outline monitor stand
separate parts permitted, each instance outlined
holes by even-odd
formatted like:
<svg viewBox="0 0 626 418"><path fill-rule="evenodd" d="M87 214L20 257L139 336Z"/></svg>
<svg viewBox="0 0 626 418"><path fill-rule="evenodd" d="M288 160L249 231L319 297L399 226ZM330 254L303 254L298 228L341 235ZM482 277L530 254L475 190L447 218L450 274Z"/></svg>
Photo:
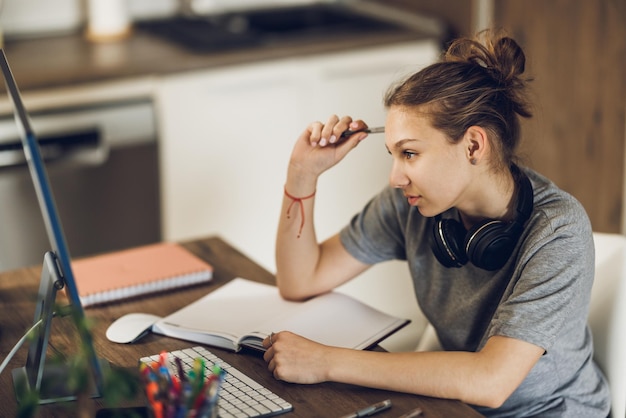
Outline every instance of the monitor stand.
<svg viewBox="0 0 626 418"><path fill-rule="evenodd" d="M78 396L67 388L68 376L70 372L70 365L61 363L46 364L46 356L57 292L65 286L57 259L53 252L45 252L34 320L34 324L41 323L35 333L35 337L30 343L25 367L13 369L12 374L15 393L19 404L30 391L36 391L39 396L39 404L47 404L75 400ZM92 398L101 396L99 385L95 384L94 374L92 370L90 375L89 391ZM102 371L109 367L109 362L102 359L98 359Z"/></svg>

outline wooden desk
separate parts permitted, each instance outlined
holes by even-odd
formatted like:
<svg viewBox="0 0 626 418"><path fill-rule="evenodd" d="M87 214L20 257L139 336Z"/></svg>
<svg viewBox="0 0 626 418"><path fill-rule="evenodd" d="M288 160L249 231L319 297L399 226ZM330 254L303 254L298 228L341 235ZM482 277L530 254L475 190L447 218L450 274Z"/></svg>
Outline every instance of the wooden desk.
<svg viewBox="0 0 626 418"><path fill-rule="evenodd" d="M140 312L162 315L177 310L236 277L243 277L267 283L274 283L273 275L256 264L219 238L210 238L183 244L189 249L209 262L215 267L212 283L104 306L85 309L86 317L94 320L93 337L96 350L100 356L118 366L135 368L139 358L166 350L170 351L191 346L193 343L151 334L137 343L130 345L122 345L109 342L105 336L106 328L117 318L127 313ZM304 417L337 417L385 399L391 399L393 407L375 416L382 418L398 416L416 407L422 407L425 418L481 417L472 408L460 402L371 389L336 383L327 383L312 385L297 385L275 380L268 372L261 356L251 352L232 353L215 348L208 348L216 354L294 405L293 412L283 415L287 418ZM0 274L0 352L3 358L30 326L33 320L40 268L34 267ZM16 403L10 370L25 365L27 349L24 345L0 376L0 417L12 417L16 415ZM63 353L72 351L76 345L74 328L67 318L54 318L50 344ZM56 405L40 407L40 417L64 417L73 416L70 409ZM101 407L101 400L94 400L96 408Z"/></svg>

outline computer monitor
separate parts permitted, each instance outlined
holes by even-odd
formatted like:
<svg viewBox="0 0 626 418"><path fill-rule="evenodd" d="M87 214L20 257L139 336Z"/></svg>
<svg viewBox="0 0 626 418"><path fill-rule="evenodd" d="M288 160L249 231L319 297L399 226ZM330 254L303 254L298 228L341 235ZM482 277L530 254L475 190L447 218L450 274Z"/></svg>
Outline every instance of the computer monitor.
<svg viewBox="0 0 626 418"><path fill-rule="evenodd" d="M41 322L35 341L30 343L26 366L13 370L13 379L19 401L20 394L25 388L39 391L40 403L51 403L75 398L58 382L63 382L67 369L61 364L46 364L46 355L57 290L64 288L70 303L70 312L77 327L77 332L83 349L88 357L93 379L93 397L100 396L103 386L103 370L108 364L97 357L89 330L85 325L84 315L72 269L70 256L37 139L6 57L4 50L0 48L0 67L9 96L13 104L15 120L20 134L23 148L43 218L50 244L50 251L42 255L43 262L41 279L34 323ZM53 379L56 383L49 388L43 387L42 382Z"/></svg>

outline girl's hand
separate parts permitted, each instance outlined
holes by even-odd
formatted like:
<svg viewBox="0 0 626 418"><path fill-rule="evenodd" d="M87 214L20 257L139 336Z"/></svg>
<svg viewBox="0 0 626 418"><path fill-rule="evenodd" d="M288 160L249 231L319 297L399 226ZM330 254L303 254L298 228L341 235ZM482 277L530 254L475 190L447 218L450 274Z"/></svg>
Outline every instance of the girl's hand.
<svg viewBox="0 0 626 418"><path fill-rule="evenodd" d="M348 116L340 118L333 114L325 124L318 122L311 123L299 137L293 149L290 161L290 168L296 169L301 173L309 174L316 177L336 164L340 161L368 135L364 132L358 132L345 139L340 138L342 133L347 130L357 131L366 129L367 125L363 121L355 120Z"/></svg>
<svg viewBox="0 0 626 418"><path fill-rule="evenodd" d="M323 382L327 380L328 357L327 353L330 347L317 343L295 334L287 331L283 331L279 333L274 333L263 340L263 345L267 350L264 355L264 359L268 364L268 369L276 379L295 383L306 384L311 384Z"/></svg>

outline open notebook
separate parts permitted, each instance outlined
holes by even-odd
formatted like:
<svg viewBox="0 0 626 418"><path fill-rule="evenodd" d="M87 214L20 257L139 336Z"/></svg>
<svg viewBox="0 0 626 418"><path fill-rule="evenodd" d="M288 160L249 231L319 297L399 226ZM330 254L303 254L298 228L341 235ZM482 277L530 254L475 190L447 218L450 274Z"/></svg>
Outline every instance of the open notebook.
<svg viewBox="0 0 626 418"><path fill-rule="evenodd" d="M357 349L365 349L374 345L409 323L411 321L387 314L345 294L336 291L321 295L304 302L292 302L283 299L275 286L260 283L241 278L237 278L185 307L158 321L152 328L153 332L168 336L237 351L244 346L264 351L261 341L272 332L288 330L320 343L333 346Z"/></svg>

